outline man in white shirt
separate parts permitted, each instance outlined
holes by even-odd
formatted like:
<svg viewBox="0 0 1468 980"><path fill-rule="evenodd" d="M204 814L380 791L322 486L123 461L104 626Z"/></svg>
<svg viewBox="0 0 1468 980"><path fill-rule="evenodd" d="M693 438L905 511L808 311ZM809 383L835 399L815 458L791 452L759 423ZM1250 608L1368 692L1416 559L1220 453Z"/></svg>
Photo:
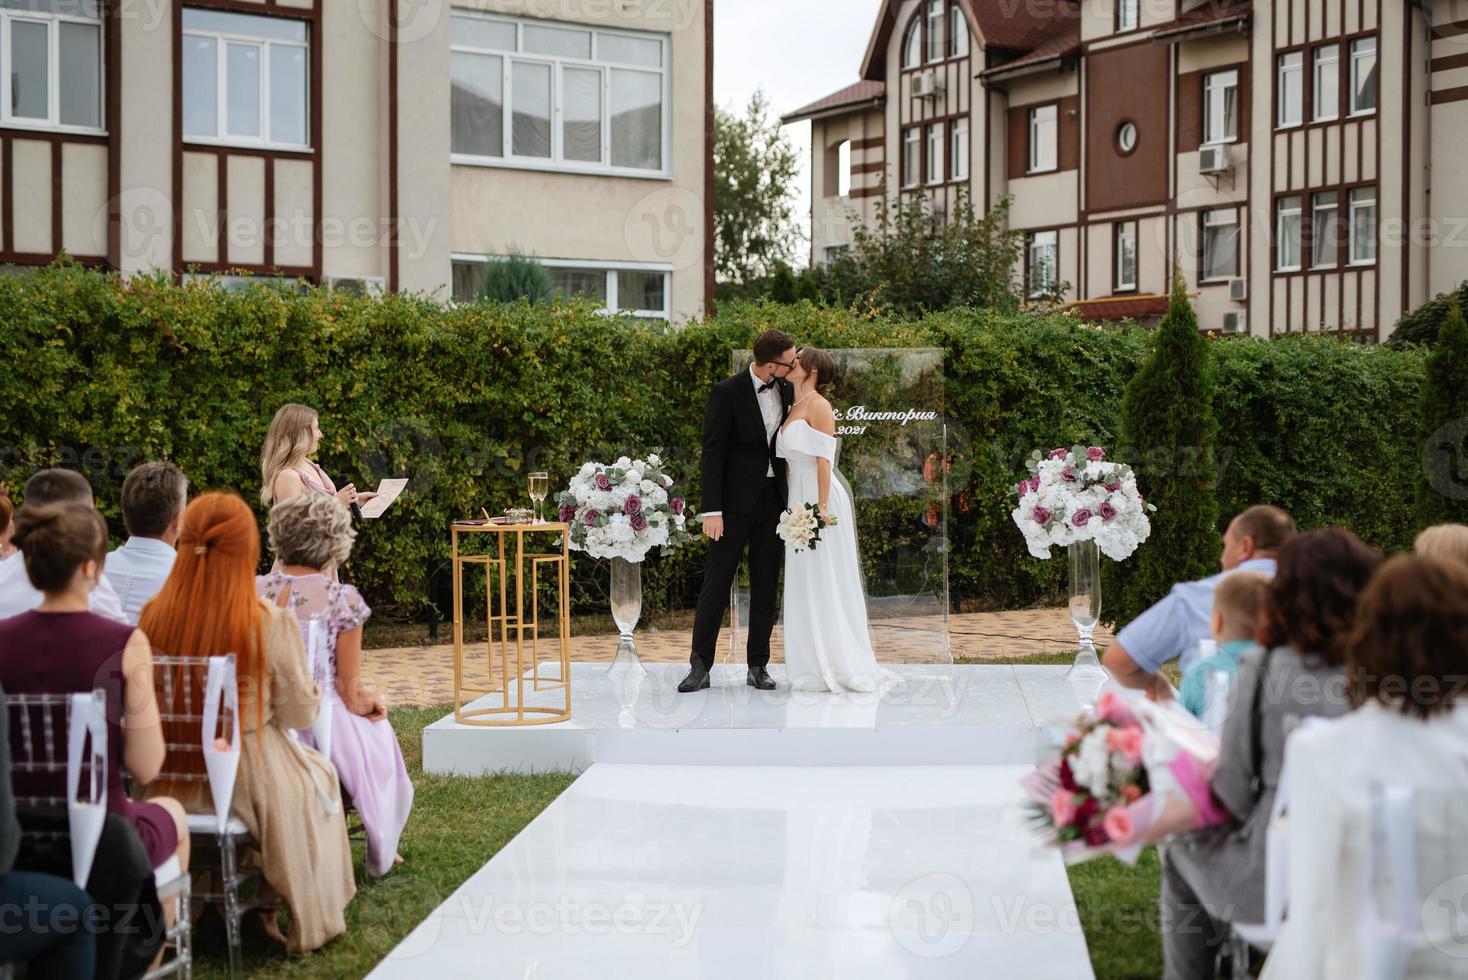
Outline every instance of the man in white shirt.
<svg viewBox="0 0 1468 980"><path fill-rule="evenodd" d="M95 506L90 485L82 475L74 471L56 468L39 471L26 483L22 507L74 502ZM25 569L23 553L18 553L0 562L0 619L8 618L33 609L42 603L43 595L31 585ZM104 572L90 596L91 608L94 613L119 622L127 622L118 596Z"/></svg>
<svg viewBox="0 0 1468 980"><path fill-rule="evenodd" d="M107 556L104 572L118 594L123 614L129 624L136 625L144 605L160 591L174 564L187 496L187 480L179 468L167 462L149 462L134 468L124 480L121 498L123 521L129 535L127 542Z"/></svg>

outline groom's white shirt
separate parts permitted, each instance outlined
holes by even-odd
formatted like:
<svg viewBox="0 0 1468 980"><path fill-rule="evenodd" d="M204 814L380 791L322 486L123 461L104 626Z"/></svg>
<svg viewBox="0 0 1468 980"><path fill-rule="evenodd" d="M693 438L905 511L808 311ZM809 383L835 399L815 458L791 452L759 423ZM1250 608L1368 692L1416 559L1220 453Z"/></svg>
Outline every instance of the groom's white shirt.
<svg viewBox="0 0 1468 980"><path fill-rule="evenodd" d="M765 426L767 443L773 439L780 423L781 405L778 387L772 387L762 393L760 389L765 383L755 372L752 365L748 373L750 373ZM722 511L704 512L704 517L722 516ZM767 478L774 478L773 464L767 470Z"/></svg>

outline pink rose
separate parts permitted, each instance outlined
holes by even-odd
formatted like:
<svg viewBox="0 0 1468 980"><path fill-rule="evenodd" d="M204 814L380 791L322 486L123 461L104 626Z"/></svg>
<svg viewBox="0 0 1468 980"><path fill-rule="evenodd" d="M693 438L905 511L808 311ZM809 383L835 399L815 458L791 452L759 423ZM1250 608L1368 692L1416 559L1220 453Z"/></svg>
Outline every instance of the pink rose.
<svg viewBox="0 0 1468 980"><path fill-rule="evenodd" d="M577 509L575 505L565 505L560 508L558 517L561 523L571 523L574 519Z"/></svg>
<svg viewBox="0 0 1468 980"><path fill-rule="evenodd" d="M1117 516L1118 512L1114 506L1107 500L1100 505L1098 512L1103 520L1108 522L1112 520Z"/></svg>
<svg viewBox="0 0 1468 980"><path fill-rule="evenodd" d="M1108 493L1115 493L1120 490L1121 484L1116 481L1105 483L1104 486Z"/></svg>
<svg viewBox="0 0 1468 980"><path fill-rule="evenodd" d="M1115 691L1107 690L1100 695L1097 704L1097 713L1102 719L1122 725L1135 724L1134 716L1125 702Z"/></svg>
<svg viewBox="0 0 1468 980"><path fill-rule="evenodd" d="M1133 826L1131 814L1125 807L1117 806L1107 811L1103 820L1103 829L1111 842L1124 844L1131 840L1133 833Z"/></svg>
<svg viewBox="0 0 1468 980"><path fill-rule="evenodd" d="M606 492L612 490L612 484L609 476L605 473L599 473L595 479L594 484L599 491Z"/></svg>
<svg viewBox="0 0 1468 980"><path fill-rule="evenodd" d="M1138 726L1128 725L1120 728L1113 728L1107 735L1108 748L1115 752L1119 752L1128 762L1135 763L1141 760L1143 736L1142 730Z"/></svg>
<svg viewBox="0 0 1468 980"><path fill-rule="evenodd" d="M647 518L639 512L631 516L629 522L632 529L635 533L640 533L647 528L648 524Z"/></svg>
<svg viewBox="0 0 1468 980"><path fill-rule="evenodd" d="M1140 799L1143 795L1140 786L1130 783L1123 786L1120 791L1120 795L1128 804L1133 803Z"/></svg>
<svg viewBox="0 0 1468 980"><path fill-rule="evenodd" d="M1050 459L1061 459L1066 457L1068 453L1068 450L1061 448L1057 448L1050 451L1049 456Z"/></svg>
<svg viewBox="0 0 1468 980"><path fill-rule="evenodd" d="M1035 506L1032 517L1036 523L1042 525L1048 523L1052 515L1048 509L1042 506Z"/></svg>
<svg viewBox="0 0 1468 980"><path fill-rule="evenodd" d="M681 498L675 497L670 500L669 504L672 511L675 515L683 515L685 508L685 501Z"/></svg>
<svg viewBox="0 0 1468 980"><path fill-rule="evenodd" d="M1070 520L1073 526L1078 528L1086 526L1094 515L1092 511L1088 508L1083 507L1075 511L1071 516Z"/></svg>
<svg viewBox="0 0 1468 980"><path fill-rule="evenodd" d="M1077 477L1073 469L1069 464L1063 468L1062 475L1062 479L1066 482L1072 483L1077 482Z"/></svg>
<svg viewBox="0 0 1468 980"><path fill-rule="evenodd" d="M1105 452L1103 448L1094 446L1087 449L1086 454L1088 460L1094 462L1098 462L1103 460L1105 456Z"/></svg>
<svg viewBox="0 0 1468 980"><path fill-rule="evenodd" d="M1054 825L1058 828L1068 826L1075 818L1077 812L1073 794L1063 789L1057 789L1050 800Z"/></svg>
<svg viewBox="0 0 1468 980"><path fill-rule="evenodd" d="M635 493L627 497L623 506L623 512L629 516L639 514L642 508L642 503L640 498Z"/></svg>
<svg viewBox="0 0 1468 980"><path fill-rule="evenodd" d="M1017 486L1017 494L1022 497L1029 491L1029 480L1026 479L1019 482Z"/></svg>

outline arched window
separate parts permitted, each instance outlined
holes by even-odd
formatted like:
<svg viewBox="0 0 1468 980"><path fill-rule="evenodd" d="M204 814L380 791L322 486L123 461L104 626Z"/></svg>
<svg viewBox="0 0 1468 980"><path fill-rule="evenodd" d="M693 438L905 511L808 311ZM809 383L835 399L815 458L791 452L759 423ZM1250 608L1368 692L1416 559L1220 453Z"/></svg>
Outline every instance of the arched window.
<svg viewBox="0 0 1468 980"><path fill-rule="evenodd" d="M927 0L927 61L936 62L944 59L947 48L946 15L946 0Z"/></svg>
<svg viewBox="0 0 1468 980"><path fill-rule="evenodd" d="M911 19L904 38L903 47L903 68L909 68L918 67L922 62L922 38L921 27L922 19L920 15L916 15Z"/></svg>
<svg viewBox="0 0 1468 980"><path fill-rule="evenodd" d="M949 44L949 57L966 57L970 50L970 36L966 19L960 7L956 5L950 9L949 25L950 29Z"/></svg>

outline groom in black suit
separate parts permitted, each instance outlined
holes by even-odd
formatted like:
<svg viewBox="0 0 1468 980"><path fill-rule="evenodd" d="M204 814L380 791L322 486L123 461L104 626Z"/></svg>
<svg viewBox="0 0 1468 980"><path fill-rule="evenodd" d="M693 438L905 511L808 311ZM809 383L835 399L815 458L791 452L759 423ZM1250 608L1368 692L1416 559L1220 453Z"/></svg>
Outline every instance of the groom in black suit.
<svg viewBox="0 0 1468 980"><path fill-rule="evenodd" d="M768 673L770 639L776 615L776 593L785 551L775 529L787 503L785 461L775 456L775 439L793 401L794 387L785 378L794 363L797 345L788 334L774 329L762 334L753 345L754 366L715 385L706 407L702 452L702 528L711 541L693 629L690 671L677 688L684 693L708 688L719 630L736 573L747 546L750 583L750 607L747 644L748 684L763 691L776 688Z"/></svg>

